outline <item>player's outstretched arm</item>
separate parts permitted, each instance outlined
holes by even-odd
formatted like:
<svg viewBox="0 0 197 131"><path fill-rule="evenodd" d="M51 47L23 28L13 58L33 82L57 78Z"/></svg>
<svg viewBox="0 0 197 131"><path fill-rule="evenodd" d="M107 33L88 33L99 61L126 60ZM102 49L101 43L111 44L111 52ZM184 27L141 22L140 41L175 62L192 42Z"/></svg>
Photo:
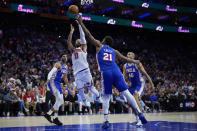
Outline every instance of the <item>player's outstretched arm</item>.
<svg viewBox="0 0 197 131"><path fill-rule="evenodd" d="M134 63L139 64L141 62L138 60L133 60L126 57L121 54L118 50L114 50L119 59L130 63Z"/></svg>
<svg viewBox="0 0 197 131"><path fill-rule="evenodd" d="M85 34L80 24L77 25L79 26L80 38L82 46L82 50L85 52L87 52L87 42L85 38ZM77 23L78 23L78 22L77 21Z"/></svg>
<svg viewBox="0 0 197 131"><path fill-rule="evenodd" d="M88 29L87 29L83 23L82 18L82 17L80 14L77 19L78 22L81 26L85 34L93 45L97 47L102 47L102 43L101 45L100 41L96 40L92 35Z"/></svg>
<svg viewBox="0 0 197 131"><path fill-rule="evenodd" d="M123 69L123 75L125 79L126 80L127 80L126 69L126 64L124 64Z"/></svg>
<svg viewBox="0 0 197 131"><path fill-rule="evenodd" d="M70 52L73 52L74 48L74 46L72 44L72 37L74 30L74 28L71 23L70 27L71 27L70 33L68 37L67 44L68 42L68 48Z"/></svg>
<svg viewBox="0 0 197 131"><path fill-rule="evenodd" d="M151 78L150 77L146 71L141 63L139 63L138 67L140 70L146 77L151 85L152 89L154 89L154 85Z"/></svg>

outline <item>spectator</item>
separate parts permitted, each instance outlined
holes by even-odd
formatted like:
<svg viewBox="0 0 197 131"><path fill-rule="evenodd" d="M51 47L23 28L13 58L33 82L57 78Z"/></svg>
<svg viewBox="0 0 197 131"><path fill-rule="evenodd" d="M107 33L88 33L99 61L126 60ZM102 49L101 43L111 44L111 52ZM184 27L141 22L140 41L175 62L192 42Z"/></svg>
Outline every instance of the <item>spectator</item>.
<svg viewBox="0 0 197 131"><path fill-rule="evenodd" d="M63 99L64 97L64 104L62 106L63 110L62 108L63 113L61 114L68 114L69 112L69 99L68 90L64 90Z"/></svg>
<svg viewBox="0 0 197 131"><path fill-rule="evenodd" d="M72 113L70 114L74 114L75 110L76 111L78 112L79 110L79 105L78 98L75 92L75 90L71 90L70 93L69 98L68 96L69 100L69 114Z"/></svg>
<svg viewBox="0 0 197 131"><path fill-rule="evenodd" d="M154 92L150 95L150 99L152 107L152 111L156 110L155 106L156 107L157 105L157 111L160 111L160 104L158 98L159 97L157 97L155 92Z"/></svg>
<svg viewBox="0 0 197 131"><path fill-rule="evenodd" d="M33 94L29 88L26 92L26 93L23 98L25 105L25 109L26 107L29 111L28 114L31 115L35 114L36 108L36 104L34 100L35 98Z"/></svg>
<svg viewBox="0 0 197 131"><path fill-rule="evenodd" d="M17 116L20 109L20 104L18 98L15 93L16 93L14 88L12 88L8 94L4 96L4 99L6 103L5 115L7 116L8 111L10 115L11 116Z"/></svg>

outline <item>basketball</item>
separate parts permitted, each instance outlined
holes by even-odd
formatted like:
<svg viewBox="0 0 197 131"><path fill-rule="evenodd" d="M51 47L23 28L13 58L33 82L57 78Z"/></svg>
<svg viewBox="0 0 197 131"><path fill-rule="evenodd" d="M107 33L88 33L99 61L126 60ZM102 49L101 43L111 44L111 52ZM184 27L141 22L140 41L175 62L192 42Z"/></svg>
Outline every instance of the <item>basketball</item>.
<svg viewBox="0 0 197 131"><path fill-rule="evenodd" d="M79 11L79 10L78 6L74 5L70 5L72 6L69 6L68 11L72 14L74 15L78 13Z"/></svg>

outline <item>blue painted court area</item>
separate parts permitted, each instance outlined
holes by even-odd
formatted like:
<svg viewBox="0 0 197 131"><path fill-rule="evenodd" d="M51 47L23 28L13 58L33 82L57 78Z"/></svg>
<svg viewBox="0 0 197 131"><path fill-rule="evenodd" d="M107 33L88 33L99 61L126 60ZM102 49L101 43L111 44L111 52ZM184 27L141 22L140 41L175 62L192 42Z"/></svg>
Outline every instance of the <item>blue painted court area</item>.
<svg viewBox="0 0 197 131"><path fill-rule="evenodd" d="M126 130L135 131L197 131L197 123L188 123L176 122L158 121L152 121L142 127L136 127L134 123L111 123L111 125L109 129L106 130L110 131L128 131ZM82 125L73 125L55 126L44 126L26 127L12 127L0 128L1 131L45 131L43 130L48 131L99 131L104 130L100 128L102 124L84 124Z"/></svg>

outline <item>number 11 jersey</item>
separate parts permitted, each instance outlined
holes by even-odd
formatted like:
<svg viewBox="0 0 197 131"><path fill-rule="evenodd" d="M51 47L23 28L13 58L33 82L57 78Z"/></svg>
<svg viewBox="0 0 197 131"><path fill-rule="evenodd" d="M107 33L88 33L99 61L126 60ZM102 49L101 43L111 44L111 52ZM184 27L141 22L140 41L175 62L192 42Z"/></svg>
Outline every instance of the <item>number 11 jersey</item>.
<svg viewBox="0 0 197 131"><path fill-rule="evenodd" d="M72 54L72 58L73 70L75 76L78 72L79 72L85 69L88 69L89 67L89 65L87 61L87 52L84 52L80 47L75 49L74 50Z"/></svg>

